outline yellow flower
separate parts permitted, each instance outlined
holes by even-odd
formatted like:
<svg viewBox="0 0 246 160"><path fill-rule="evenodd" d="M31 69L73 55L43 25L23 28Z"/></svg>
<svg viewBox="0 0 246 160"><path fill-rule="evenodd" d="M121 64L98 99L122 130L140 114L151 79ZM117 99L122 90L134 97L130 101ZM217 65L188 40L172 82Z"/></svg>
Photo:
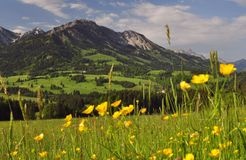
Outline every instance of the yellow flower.
<svg viewBox="0 0 246 160"><path fill-rule="evenodd" d="M110 105L113 107L117 107L121 104L121 100L119 100L114 102Z"/></svg>
<svg viewBox="0 0 246 160"><path fill-rule="evenodd" d="M75 150L77 151L75 152L79 152L77 153L81 152L81 150L78 146Z"/></svg>
<svg viewBox="0 0 246 160"><path fill-rule="evenodd" d="M147 110L146 108L141 108L140 111L140 113L144 114Z"/></svg>
<svg viewBox="0 0 246 160"><path fill-rule="evenodd" d="M188 83L184 81L182 81L181 80L180 85L181 90L185 91L191 88L191 85Z"/></svg>
<svg viewBox="0 0 246 160"><path fill-rule="evenodd" d="M227 76L234 72L235 70L236 72L236 67L235 69L234 64L220 64L220 73L225 76Z"/></svg>
<svg viewBox="0 0 246 160"><path fill-rule="evenodd" d="M34 139L35 141L39 141L43 140L44 136L44 134L42 132L41 134L35 137Z"/></svg>
<svg viewBox="0 0 246 160"><path fill-rule="evenodd" d="M205 142L209 143L210 141L209 142L209 137L208 136L204 138L203 141L204 142Z"/></svg>
<svg viewBox="0 0 246 160"><path fill-rule="evenodd" d="M194 155L192 153L188 153L188 155L187 153L184 160L194 160Z"/></svg>
<svg viewBox="0 0 246 160"><path fill-rule="evenodd" d="M96 155L94 153L91 157L91 160L96 160Z"/></svg>
<svg viewBox="0 0 246 160"><path fill-rule="evenodd" d="M130 144L134 144L135 136L133 135L129 138Z"/></svg>
<svg viewBox="0 0 246 160"><path fill-rule="evenodd" d="M86 108L88 109L86 109L81 113L86 114L91 114L92 113L94 109L94 105L91 105Z"/></svg>
<svg viewBox="0 0 246 160"><path fill-rule="evenodd" d="M15 157L16 156L18 152L16 151L14 151L10 153L11 158L12 157Z"/></svg>
<svg viewBox="0 0 246 160"><path fill-rule="evenodd" d="M151 155L149 158L149 160L156 160L158 158L154 155Z"/></svg>
<svg viewBox="0 0 246 160"><path fill-rule="evenodd" d="M218 149L215 149L211 150L211 152L209 154L210 157L217 158L220 156L220 150Z"/></svg>
<svg viewBox="0 0 246 160"><path fill-rule="evenodd" d="M117 119L121 114L121 112L120 111L116 111L116 113L115 111L112 117L114 118L112 119Z"/></svg>
<svg viewBox="0 0 246 160"><path fill-rule="evenodd" d="M134 109L134 106L132 105L127 106L129 107L123 107L120 112L121 112L122 115L126 115L131 113Z"/></svg>
<svg viewBox="0 0 246 160"><path fill-rule="evenodd" d="M66 128L70 126L71 125L71 121L68 121L62 126Z"/></svg>
<svg viewBox="0 0 246 160"><path fill-rule="evenodd" d="M222 130L219 126L213 126L212 134L217 136L220 135L220 134Z"/></svg>
<svg viewBox="0 0 246 160"><path fill-rule="evenodd" d="M219 147L220 149L224 149L232 145L232 142L230 141L227 142L222 144L220 142Z"/></svg>
<svg viewBox="0 0 246 160"><path fill-rule="evenodd" d="M173 156L173 152L171 148L167 148L163 150L163 154L168 157L172 157Z"/></svg>
<svg viewBox="0 0 246 160"><path fill-rule="evenodd" d="M195 84L202 84L207 82L209 78L209 75L207 74L201 74L197 75L194 75L192 78L191 82Z"/></svg>
<svg viewBox="0 0 246 160"><path fill-rule="evenodd" d="M237 149L233 151L234 154L238 154L239 152L239 150Z"/></svg>
<svg viewBox="0 0 246 160"><path fill-rule="evenodd" d="M72 114L67 115L65 118L66 123L67 122L72 120Z"/></svg>
<svg viewBox="0 0 246 160"><path fill-rule="evenodd" d="M191 146L194 145L198 144L193 141L195 140L191 140L188 142L190 146L191 144Z"/></svg>
<svg viewBox="0 0 246 160"><path fill-rule="evenodd" d="M242 131L246 132L246 128L243 128Z"/></svg>
<svg viewBox="0 0 246 160"><path fill-rule="evenodd" d="M65 155L67 152L64 150L62 150L61 153L63 155Z"/></svg>
<svg viewBox="0 0 246 160"><path fill-rule="evenodd" d="M100 104L96 107L96 109L98 112L100 116L104 116L107 112L107 108L108 102L104 102Z"/></svg>
<svg viewBox="0 0 246 160"><path fill-rule="evenodd" d="M177 118L178 117L178 113L175 113L171 115L173 118Z"/></svg>
<svg viewBox="0 0 246 160"><path fill-rule="evenodd" d="M124 124L127 129L131 124L132 126L132 121L128 120L129 121L124 121Z"/></svg>
<svg viewBox="0 0 246 160"><path fill-rule="evenodd" d="M169 116L165 116L162 118L164 121L169 120L170 117Z"/></svg>
<svg viewBox="0 0 246 160"><path fill-rule="evenodd" d="M79 131L82 132L87 130L87 128L84 123L85 123L85 119L82 119L79 125Z"/></svg>
<svg viewBox="0 0 246 160"><path fill-rule="evenodd" d="M191 134L190 137L191 138L198 138L199 137L199 133L197 132L195 132Z"/></svg>
<svg viewBox="0 0 246 160"><path fill-rule="evenodd" d="M39 152L39 156L42 158L43 158L47 157L48 153L47 151L42 151L44 152Z"/></svg>

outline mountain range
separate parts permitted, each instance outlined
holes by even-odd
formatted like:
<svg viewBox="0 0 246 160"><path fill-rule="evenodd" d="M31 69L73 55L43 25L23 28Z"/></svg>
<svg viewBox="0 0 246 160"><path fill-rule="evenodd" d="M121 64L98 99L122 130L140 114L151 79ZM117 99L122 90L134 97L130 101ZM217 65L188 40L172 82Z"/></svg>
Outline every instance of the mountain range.
<svg viewBox="0 0 246 160"><path fill-rule="evenodd" d="M178 70L182 69L187 70L207 70L209 64L208 60L196 55L182 53L182 52L177 53L177 52L167 49L156 44L141 34L130 30L122 32L118 32L106 27L97 25L94 21L83 20L76 20L54 28L48 31L45 31L39 28L35 28L32 30L21 35L0 27L0 71L4 74L8 75L21 74L36 74L34 75L45 74L57 71L65 71L78 70L96 74L107 73L111 65L115 65L114 70L126 75L141 75L146 73L151 70L156 70L160 69L165 70Z"/></svg>

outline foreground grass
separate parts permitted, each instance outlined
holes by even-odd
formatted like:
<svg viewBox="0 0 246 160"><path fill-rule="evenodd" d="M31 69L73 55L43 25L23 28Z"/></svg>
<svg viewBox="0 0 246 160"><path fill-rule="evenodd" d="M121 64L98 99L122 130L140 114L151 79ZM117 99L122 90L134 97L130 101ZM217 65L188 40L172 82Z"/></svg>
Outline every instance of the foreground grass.
<svg viewBox="0 0 246 160"><path fill-rule="evenodd" d="M198 113L184 113L168 115L163 116L159 115L123 116L115 120L111 116L101 117L96 117L86 118L84 127L81 133L78 128L82 118L75 118L71 120L71 126L64 127L65 120L46 120L28 121L27 124L23 121L15 121L13 124L13 145L9 151L5 146L10 145L8 142L8 132L9 122L0 122L0 155L0 159L10 159L12 154L12 159L77 159L111 159L109 160L117 159L128 160L139 159L170 159L183 158L189 153L193 154L195 158L200 160L215 159L246 159L246 153L245 149L246 124L245 120L246 114L244 107L236 110L239 114L238 119L235 115L235 109L229 111L229 114L222 115L218 118L216 115L212 120L210 111L205 111ZM42 133L44 134L44 139L35 142L34 137ZM210 152L215 148L219 153L214 155ZM42 155L42 153L47 152L47 155Z"/></svg>

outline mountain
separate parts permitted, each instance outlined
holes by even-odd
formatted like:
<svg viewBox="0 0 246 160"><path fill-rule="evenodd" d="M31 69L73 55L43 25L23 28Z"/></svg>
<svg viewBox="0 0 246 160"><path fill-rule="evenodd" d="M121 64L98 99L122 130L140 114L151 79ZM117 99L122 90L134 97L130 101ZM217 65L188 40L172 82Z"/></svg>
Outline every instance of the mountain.
<svg viewBox="0 0 246 160"><path fill-rule="evenodd" d="M236 64L235 65L235 67L236 67L238 72L245 71L246 71L246 60L245 59L241 59L232 63Z"/></svg>
<svg viewBox="0 0 246 160"><path fill-rule="evenodd" d="M20 36L18 40L21 39L25 39L34 38L42 34L45 34L45 31L40 28L37 27L33 29L32 30L27 32Z"/></svg>
<svg viewBox="0 0 246 160"><path fill-rule="evenodd" d="M204 56L195 52L191 49L185 50L181 49L177 49L173 51L176 53L180 53L189 55L199 57L204 60L208 59Z"/></svg>
<svg viewBox="0 0 246 160"><path fill-rule="evenodd" d="M38 28L26 33L16 41L7 43L8 44L0 49L0 71L5 74L21 74L25 73L34 74L44 74L56 71L75 70L86 71L87 73L100 74L106 74L109 70L111 65L115 64L114 71L121 73L127 76L136 75L145 75L148 71L156 69L173 70L179 70L182 68L186 70L206 70L209 63L208 61L196 56L184 54L183 53L177 54L172 50L168 50L152 42L143 35L133 31L116 32L106 27L97 25L95 22L87 20L76 20L57 27L45 32Z"/></svg>
<svg viewBox="0 0 246 160"><path fill-rule="evenodd" d="M11 43L16 39L18 38L19 34L12 32L0 26L0 46L5 45L7 45Z"/></svg>

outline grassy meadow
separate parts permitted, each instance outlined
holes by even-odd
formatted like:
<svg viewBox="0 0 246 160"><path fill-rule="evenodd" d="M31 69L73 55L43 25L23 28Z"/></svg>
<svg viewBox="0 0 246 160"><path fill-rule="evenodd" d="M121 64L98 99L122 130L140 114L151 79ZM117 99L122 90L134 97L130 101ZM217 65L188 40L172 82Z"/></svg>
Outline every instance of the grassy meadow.
<svg viewBox="0 0 246 160"><path fill-rule="evenodd" d="M210 160L217 159L221 160L236 159L246 159L246 120L245 97L237 91L237 76L235 72L236 68L231 64L219 64L211 58L211 69L210 74L201 74L193 75L189 81L182 81L175 85L171 78L169 92L163 91L162 105L159 108L159 113L154 113L150 114L151 107L151 92L146 93L148 96L149 106L139 106L141 100L137 100L132 104L123 105L122 99L110 99L110 95L105 101L99 104L88 104L84 109L80 111L84 116L80 117L70 114L62 119L40 120L28 120L26 117L25 107L20 102L20 106L24 119L23 121L14 121L13 116L10 111L10 121L6 122L0 122L0 146L5 146L0 148L0 159L24 160L43 159L49 160L52 159L82 160L86 159L97 160L133 160L137 159L144 160L162 160L166 159L183 160ZM111 82L112 80L112 67L109 73L108 93L114 87ZM6 98L9 98L7 91L6 85L2 84L4 89ZM40 104L39 111L41 114L43 109ZM87 76L86 79L93 78L93 76ZM50 84L49 80L42 83ZM10 79L8 83L12 83Z"/></svg>
<svg viewBox="0 0 246 160"><path fill-rule="evenodd" d="M120 159L124 160L129 159L151 159L180 159L185 158L189 160L188 155L192 154L195 159L203 160L212 159L245 159L245 147L246 123L245 119L246 113L243 108L236 109L240 114L238 121L234 115L235 110L230 110L230 115L222 115L227 118L218 118L210 119L211 111L205 111L198 113L183 113L167 115L148 115L120 117L119 119L113 119L109 116L103 117L96 117L86 118L84 124L82 132L79 129L82 118L72 118L70 126L64 127L66 121L61 119L49 120L38 120L25 122L23 121L17 121L13 123L12 146L9 146L13 150L8 150L9 143L8 134L9 122L0 122L1 130L0 146L7 146L0 148L0 155L1 159L37 159L106 159L112 160ZM35 140L34 138L42 133L44 135L42 140Z"/></svg>
<svg viewBox="0 0 246 160"><path fill-rule="evenodd" d="M34 79L28 79L28 75L24 75L12 76L6 78L9 87L15 87L17 86L21 88L26 88L34 92L36 92L42 85L42 90L51 92L51 93L55 94L59 94L63 93L70 94L74 92L75 91L79 91L81 95L82 94L88 94L92 92L96 91L99 93L106 93L107 91L107 84L105 84L101 86L97 86L95 80L96 77L100 77L107 78L107 75L97 75L85 74L85 82L77 82L70 79L69 75L73 76L78 74L70 74L66 76L51 77L43 76L34 77L36 78ZM136 77L133 78L129 77L118 76L114 76L114 80L117 81L121 81L119 82L126 81L135 84L135 86L129 89L134 90L139 90L142 88L142 84L148 84L149 80ZM112 83L112 89L113 89L117 91L128 89L128 88L126 88L119 84L116 84ZM62 88L62 90L60 89L51 89L51 85L55 85ZM22 97L25 98L29 98L27 97ZM14 94L13 97L14 99Z"/></svg>

